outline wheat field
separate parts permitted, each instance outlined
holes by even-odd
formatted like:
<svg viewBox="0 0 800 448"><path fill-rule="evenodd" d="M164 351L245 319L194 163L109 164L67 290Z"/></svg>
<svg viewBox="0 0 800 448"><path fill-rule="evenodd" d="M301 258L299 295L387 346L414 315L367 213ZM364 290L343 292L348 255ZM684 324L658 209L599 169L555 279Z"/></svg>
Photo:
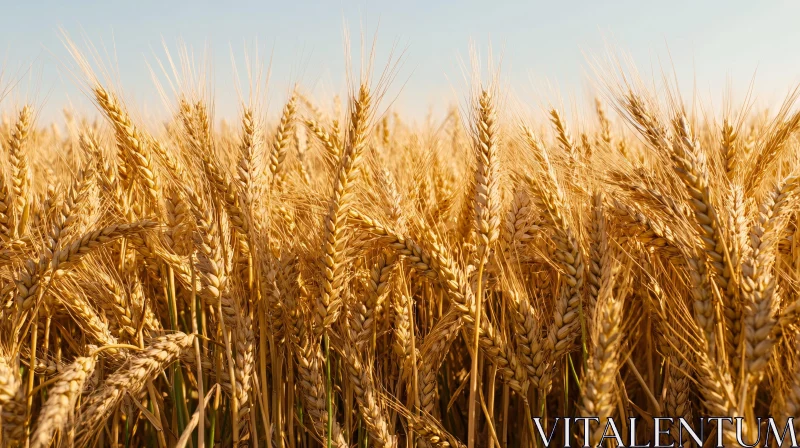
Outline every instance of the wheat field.
<svg viewBox="0 0 800 448"><path fill-rule="evenodd" d="M747 104L708 110L690 106L675 87L656 89L624 73L602 72L595 103L572 115L556 104L543 106L540 115L519 113L499 82L474 80L461 106L419 125L392 111L385 98L392 70L351 77L350 87L337 97L313 97L303 85L270 95L284 107L270 114L254 96L242 100L237 117L218 117L202 87L183 82L162 122L145 121L126 105L120 87L95 74L85 56L71 46L82 87L100 112L68 110L64 124L41 123L37 106L7 87L0 109L0 398L3 446L38 448L51 446L170 447L244 446L277 448L456 447L540 447L538 422L554 427L559 417L615 418L621 436L652 434L656 418L743 417L743 426L725 425L705 434L706 446L735 446L762 436L761 416L784 422L800 409L799 343L800 289L800 172L796 91L775 109L757 110ZM602 424L555 432L555 444L617 446ZM663 437L679 436L674 424Z"/></svg>

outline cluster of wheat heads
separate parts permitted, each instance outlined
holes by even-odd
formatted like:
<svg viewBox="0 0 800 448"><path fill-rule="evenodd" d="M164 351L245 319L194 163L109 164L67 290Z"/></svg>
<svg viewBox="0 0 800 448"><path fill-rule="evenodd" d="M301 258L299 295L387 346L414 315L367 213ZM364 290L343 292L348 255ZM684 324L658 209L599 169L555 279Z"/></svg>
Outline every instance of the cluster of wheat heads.
<svg viewBox="0 0 800 448"><path fill-rule="evenodd" d="M379 106L383 87L364 80L347 93L346 106L327 107L297 88L287 94L278 118L245 103L235 123L214 121L212 104L195 94L177 95L170 120L157 127L138 122L111 86L93 79L88 88L102 116L93 122L70 112L65 127L42 125L33 107L8 107L0 127L0 399L3 446L261 446L287 448L330 447L524 447L537 445L536 416L552 424L556 416L616 417L626 438L628 418L640 419L637 431L651 435L654 417L744 416L746 441L756 440L759 416L796 417L800 406L797 322L800 272L798 131L800 113L792 113L793 94L776 113L688 114L674 94L664 101L624 82L610 87L593 112L570 124L564 112L552 107L544 120L522 120L504 109L501 92L491 85L477 85L468 106L436 123L413 125ZM575 427L572 443L601 443L604 427ZM726 445L737 444L734 426L718 428Z"/></svg>

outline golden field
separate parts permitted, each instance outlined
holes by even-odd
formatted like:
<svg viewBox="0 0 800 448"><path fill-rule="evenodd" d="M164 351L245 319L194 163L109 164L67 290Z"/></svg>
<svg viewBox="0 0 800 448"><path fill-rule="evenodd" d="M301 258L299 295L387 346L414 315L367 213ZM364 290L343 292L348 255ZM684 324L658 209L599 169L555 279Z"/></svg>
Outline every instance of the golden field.
<svg viewBox="0 0 800 448"><path fill-rule="evenodd" d="M500 82L473 82L464 104L438 119L416 124L388 108L385 93L393 73L366 73L336 97L314 97L302 86L270 97L284 104L278 114L268 113L256 94L242 100L239 116L217 118L207 90L182 78L162 122L145 121L128 107L117 86L96 75L73 45L81 86L100 112L68 110L63 126L39 121L37 105L1 86L0 170L0 399L3 446L211 447L540 447L538 421L553 427L558 417L614 418L627 441L632 417L645 441L659 418L743 417L743 426L725 425L704 434L708 445L736 446L766 434L757 417L772 417L782 424L800 409L797 326L800 318L800 172L796 91L773 110L756 110L747 104L709 110L691 106L669 82L659 90L621 72L601 71L596 100L581 113L569 114L560 106L544 106L540 119L511 107ZM555 432L555 444L616 446L604 424ZM665 432L677 438L681 429L674 424Z"/></svg>

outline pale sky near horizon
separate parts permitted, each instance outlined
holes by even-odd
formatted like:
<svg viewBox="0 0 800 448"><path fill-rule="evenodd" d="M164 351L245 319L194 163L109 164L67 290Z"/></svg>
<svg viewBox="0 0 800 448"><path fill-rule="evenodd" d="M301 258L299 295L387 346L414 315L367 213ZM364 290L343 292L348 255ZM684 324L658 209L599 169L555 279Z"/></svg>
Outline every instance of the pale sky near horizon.
<svg viewBox="0 0 800 448"><path fill-rule="evenodd" d="M660 71L659 64L674 67L684 92L691 92L694 83L700 94L718 102L729 80L734 92L744 93L755 73L753 92L765 104L779 100L800 78L800 2L786 0L757 2L736 0L650 2L639 0L593 1L420 1L325 1L321 0L273 1L57 1L25 2L5 0L0 12L0 63L5 65L6 82L22 78L16 92L0 103L0 111L28 96L44 107L41 118L57 117L68 100L83 110L89 105L62 63L71 60L61 40L60 27L82 45L84 35L97 47L116 50L116 66L128 101L141 109L162 107L145 61L152 63L163 57L162 38L173 52L181 39L199 55L207 44L211 50L218 117L236 114L237 101L231 59L232 48L242 74L245 43L251 49L258 47L263 60L272 56L269 104L282 103L288 85L296 80L318 94L341 92L345 85L344 28L348 28L357 60L360 28L370 37L377 31L378 68L385 62L388 50L394 45L404 54L390 96L401 111L423 118L431 105L453 104L466 96L463 65L469 66L470 40L485 58L489 42L497 59L502 54L501 77L519 99L532 104L547 100L541 86L570 102L587 91L587 56L603 53L607 43L631 56L641 71Z"/></svg>

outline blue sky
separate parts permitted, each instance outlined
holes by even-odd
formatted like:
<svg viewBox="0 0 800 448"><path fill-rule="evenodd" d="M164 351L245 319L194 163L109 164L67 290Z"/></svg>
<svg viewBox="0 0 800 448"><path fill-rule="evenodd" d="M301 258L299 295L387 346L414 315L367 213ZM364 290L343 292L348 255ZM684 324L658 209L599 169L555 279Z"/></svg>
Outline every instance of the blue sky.
<svg viewBox="0 0 800 448"><path fill-rule="evenodd" d="M754 92L764 102L777 101L800 77L800 28L795 24L800 14L800 1L630 1L458 1L261 1L77 1L5 2L0 20L0 59L6 66L6 77L30 66L17 94L0 104L0 110L28 95L44 105L43 117L56 117L67 100L83 108L87 103L62 65L71 58L61 42L59 26L80 42L84 34L95 45L116 49L116 63L128 102L160 106L146 62L163 56L162 38L173 48L180 38L200 53L206 44L211 48L218 113L225 116L237 112L230 53L232 48L241 65L244 45L253 48L257 38L262 56L273 58L269 97L272 105L282 102L289 84L297 80L321 94L342 91L345 73L343 31L347 26L357 46L361 27L371 36L377 28L378 65L394 43L404 52L403 64L394 82L394 93L402 87L395 105L402 111L423 118L430 105L457 102L466 94L462 66L469 63L468 50L471 39L483 55L490 41L496 56L502 54L502 77L520 99L534 104L557 92L567 103L587 92L586 56L603 52L606 42L631 55L642 71L672 63L685 92L695 83L700 93L718 101L729 79L735 92L745 91L755 73Z"/></svg>

